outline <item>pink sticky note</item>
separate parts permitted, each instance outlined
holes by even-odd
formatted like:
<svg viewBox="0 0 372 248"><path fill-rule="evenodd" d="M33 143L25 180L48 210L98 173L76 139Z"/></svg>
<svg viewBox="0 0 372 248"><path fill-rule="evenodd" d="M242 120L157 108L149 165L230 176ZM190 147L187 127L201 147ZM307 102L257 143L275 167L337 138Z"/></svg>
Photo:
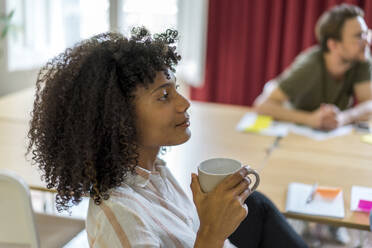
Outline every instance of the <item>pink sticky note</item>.
<svg viewBox="0 0 372 248"><path fill-rule="evenodd" d="M372 208L372 201L362 200L360 200L358 206L358 208L362 211L366 212L370 212Z"/></svg>

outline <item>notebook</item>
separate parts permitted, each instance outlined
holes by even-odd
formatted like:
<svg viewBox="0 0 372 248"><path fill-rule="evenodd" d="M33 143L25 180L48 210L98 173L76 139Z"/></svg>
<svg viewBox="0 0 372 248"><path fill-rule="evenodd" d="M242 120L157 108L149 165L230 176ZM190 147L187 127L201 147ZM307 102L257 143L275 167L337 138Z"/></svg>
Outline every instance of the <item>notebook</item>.
<svg viewBox="0 0 372 248"><path fill-rule="evenodd" d="M326 217L344 218L345 214L344 206L343 193L341 189L340 193L332 199L323 197L319 194L315 194L314 200L307 204L306 201L308 197L312 191L312 185L305 184L294 182L289 184L288 188L286 206L286 212L293 213Z"/></svg>
<svg viewBox="0 0 372 248"><path fill-rule="evenodd" d="M360 200L372 201L372 188L368 187L358 186L354 185L353 187L352 185L351 196L351 202L350 207L352 211L358 211L367 212L364 210L359 208L358 206L360 202Z"/></svg>

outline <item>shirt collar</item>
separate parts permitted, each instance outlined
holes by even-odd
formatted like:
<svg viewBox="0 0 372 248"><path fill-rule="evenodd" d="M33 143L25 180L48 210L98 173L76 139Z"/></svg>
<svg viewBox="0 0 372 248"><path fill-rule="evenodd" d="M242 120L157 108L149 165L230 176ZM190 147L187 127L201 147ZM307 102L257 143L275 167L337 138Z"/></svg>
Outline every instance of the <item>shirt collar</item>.
<svg viewBox="0 0 372 248"><path fill-rule="evenodd" d="M125 183L129 185L141 187L143 188L144 187L149 183L151 174L152 175L160 175L161 177L165 177L164 170L163 170L166 165L166 163L162 160L158 158L157 158L155 162L155 171L150 171L139 166L135 166L134 173L130 173L127 178L126 177Z"/></svg>

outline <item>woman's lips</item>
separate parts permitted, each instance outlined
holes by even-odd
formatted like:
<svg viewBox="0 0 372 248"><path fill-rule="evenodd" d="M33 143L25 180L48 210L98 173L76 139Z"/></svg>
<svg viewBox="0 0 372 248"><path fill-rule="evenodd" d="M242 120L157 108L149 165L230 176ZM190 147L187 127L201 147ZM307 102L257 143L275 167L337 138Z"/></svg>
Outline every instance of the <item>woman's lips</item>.
<svg viewBox="0 0 372 248"><path fill-rule="evenodd" d="M181 123L176 125L176 127L189 127L190 126L190 122L189 119L187 119Z"/></svg>

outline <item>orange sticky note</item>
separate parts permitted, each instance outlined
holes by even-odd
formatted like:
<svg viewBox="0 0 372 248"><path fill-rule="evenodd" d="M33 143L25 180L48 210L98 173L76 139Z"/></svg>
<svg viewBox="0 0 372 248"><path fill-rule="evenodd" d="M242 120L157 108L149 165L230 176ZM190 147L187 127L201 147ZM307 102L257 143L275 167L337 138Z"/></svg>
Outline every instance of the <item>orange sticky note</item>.
<svg viewBox="0 0 372 248"><path fill-rule="evenodd" d="M341 188L329 187L320 186L316 189L316 193L322 196L322 197L329 198L334 198L341 192Z"/></svg>

